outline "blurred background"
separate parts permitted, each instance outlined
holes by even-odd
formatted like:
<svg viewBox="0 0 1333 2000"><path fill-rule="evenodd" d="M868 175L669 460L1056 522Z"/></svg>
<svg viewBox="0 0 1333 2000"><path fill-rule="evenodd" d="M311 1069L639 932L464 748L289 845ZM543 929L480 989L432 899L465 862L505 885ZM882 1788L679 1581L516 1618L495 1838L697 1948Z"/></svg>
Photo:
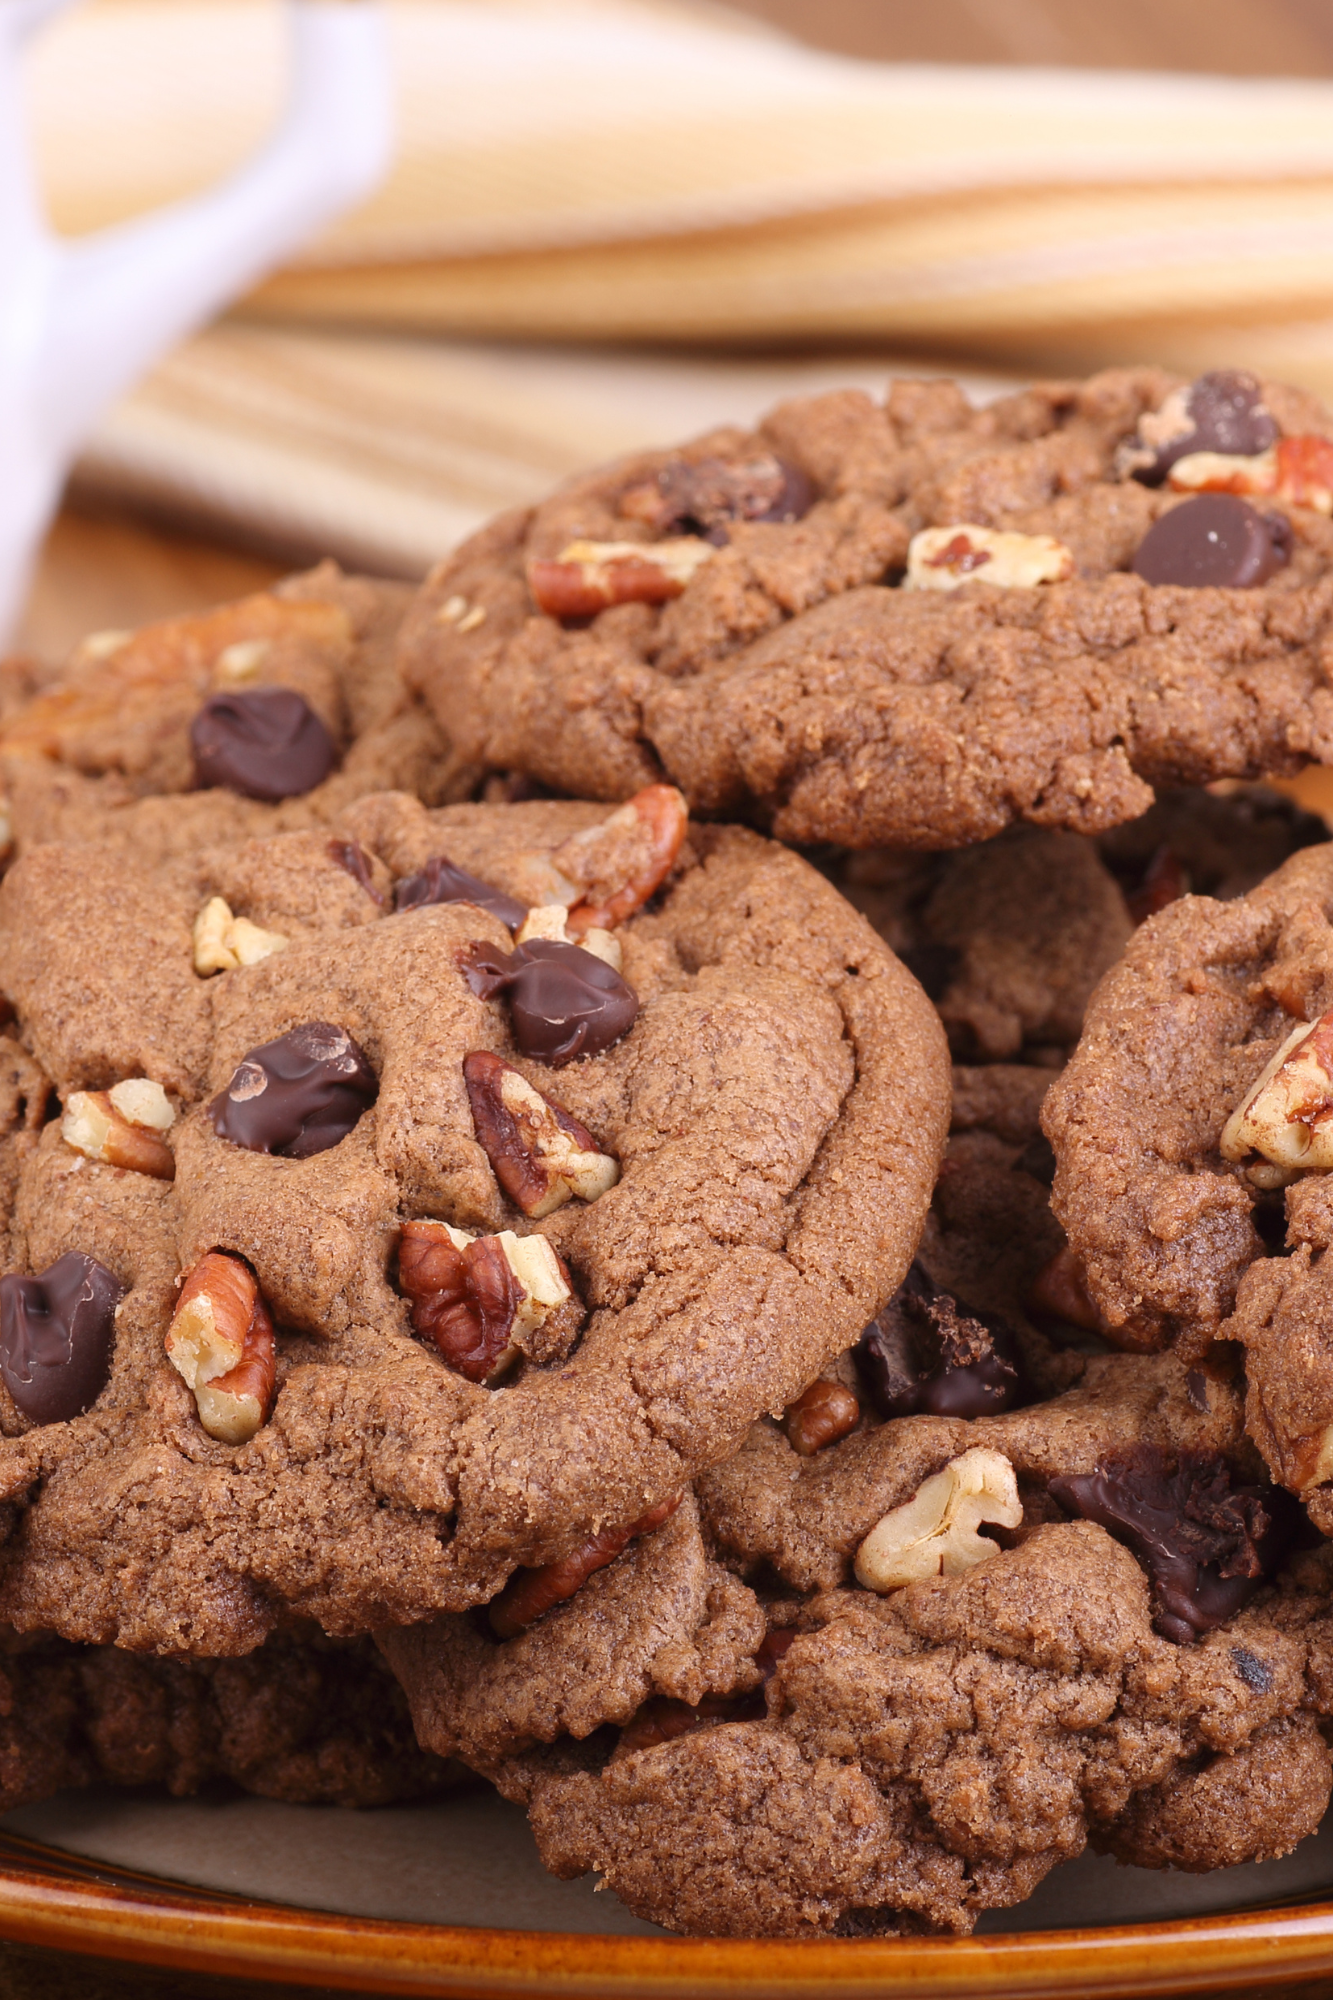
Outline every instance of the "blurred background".
<svg viewBox="0 0 1333 2000"><path fill-rule="evenodd" d="M19 643L52 660L89 629L128 625L242 591L317 555L411 577L484 518L600 457L755 415L778 397L848 381L878 390L888 372L960 372L979 396L1031 375L1153 359L1189 372L1236 363L1333 393L1333 9L1316 0L780 0L390 0L401 150L386 184L217 323L181 346L103 420L82 454L38 572ZM273 0L91 0L36 40L25 79L44 199L63 232L101 228L204 187L260 141L282 98L283 24Z"/></svg>

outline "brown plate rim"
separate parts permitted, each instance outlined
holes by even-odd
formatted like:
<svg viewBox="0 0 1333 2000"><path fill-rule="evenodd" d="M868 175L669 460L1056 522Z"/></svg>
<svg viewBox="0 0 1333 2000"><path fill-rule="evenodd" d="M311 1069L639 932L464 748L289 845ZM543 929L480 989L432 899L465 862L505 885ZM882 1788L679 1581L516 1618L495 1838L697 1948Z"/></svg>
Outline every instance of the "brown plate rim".
<svg viewBox="0 0 1333 2000"><path fill-rule="evenodd" d="M181 1971L444 2000L523 1994L529 2000L732 2000L772 1995L777 2000L827 2000L830 1991L888 2000L1062 2000L1124 2000L1313 1979L1333 1973L1333 1902L1322 1901L1176 1921L942 1940L698 1940L517 1931L385 1921L258 1902L110 1867L13 1835L0 1836L0 1936L18 1942Z"/></svg>

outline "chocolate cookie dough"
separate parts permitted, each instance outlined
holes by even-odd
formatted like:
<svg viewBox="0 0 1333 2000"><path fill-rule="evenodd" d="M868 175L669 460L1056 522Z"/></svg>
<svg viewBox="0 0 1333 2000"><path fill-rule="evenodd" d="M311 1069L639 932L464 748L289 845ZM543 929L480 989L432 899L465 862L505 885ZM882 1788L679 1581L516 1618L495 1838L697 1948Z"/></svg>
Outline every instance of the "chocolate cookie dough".
<svg viewBox="0 0 1333 2000"><path fill-rule="evenodd" d="M173 1796L185 1796L220 1778L255 1794L290 1803L369 1807L426 1797L460 1781L467 1774L417 1747L404 1697L369 1641L329 1642L316 1634L276 1636L245 1660L149 1659L108 1648L80 1647L46 1636L5 1635L0 1643L0 1810L8 1811L61 1790L95 1784L164 1786Z"/></svg>
<svg viewBox="0 0 1333 2000"><path fill-rule="evenodd" d="M379 1635L427 1745L470 1762L528 1807L544 1862L562 1876L596 1870L635 1912L673 1929L715 1935L856 1935L969 1930L980 1911L1021 1901L1052 1866L1093 1842L1138 1863L1203 1869L1285 1852L1319 1824L1333 1775L1317 1719L1333 1708L1333 1554L1294 1551L1295 1504L1269 1484L1242 1430L1241 1394L1223 1370L1192 1378L1175 1356L1076 1355L1041 1340L1022 1301L1058 1230L1011 1150L972 1134L951 1146L921 1256L936 1304L951 1303L952 1322L1008 1329L1025 1374L1009 1408L977 1419L925 1413L878 1421L862 1348L824 1378L860 1403L850 1431L812 1451L791 1419L756 1423L737 1455L700 1477L672 1516L504 1639L458 1616Z"/></svg>
<svg viewBox="0 0 1333 2000"><path fill-rule="evenodd" d="M1240 1341L1245 1350L1248 1428L1275 1477L1304 1498L1316 1523L1333 1530L1333 1352L1324 1302L1333 1074L1328 1065L1328 1010L1333 997L1333 847L1326 843L1301 852L1243 898L1225 904L1190 896L1143 927L1092 1002L1081 1046L1048 1098L1044 1119L1059 1162L1054 1199L1110 1339L1132 1348L1175 1346L1187 1358L1204 1355L1215 1339Z"/></svg>
<svg viewBox="0 0 1333 2000"><path fill-rule="evenodd" d="M195 845L330 823L355 797L398 786L434 803L466 797L476 781L428 710L404 688L395 661L396 636L411 593L408 586L348 575L327 563L250 598L131 632L102 632L85 640L64 669L28 701L6 704L0 678L0 796L6 853L43 841L97 840L161 856Z"/></svg>
<svg viewBox="0 0 1333 2000"><path fill-rule="evenodd" d="M954 382L892 382L884 403L850 390L781 405L752 432L720 430L674 451L642 454L574 481L535 509L502 516L437 566L404 625L404 667L467 757L492 770L520 770L556 787L615 800L666 776L699 812L751 816L783 840L941 850L990 838L1016 819L1093 834L1144 813L1156 787L1260 776L1333 757L1333 719L1324 663L1333 593L1333 425L1311 396L1232 371L1186 386L1147 368L1037 385L975 410Z"/></svg>
<svg viewBox="0 0 1333 2000"><path fill-rule="evenodd" d="M759 1412L787 1404L893 1293L916 1248L948 1122L947 1050L921 988L819 874L796 856L743 829L687 828L680 795L659 786L619 810L569 803L427 808L401 792L362 799L337 825L153 857L94 845L45 844L19 857L0 888L0 985L11 1006L9 1275L54 1293L61 1257L92 1258L120 1287L109 1379L86 1413L44 1423L7 1390L0 1398L0 1491L9 1533L0 1550L0 1614L18 1627L148 1651L243 1654L293 1608L344 1634L487 1602L517 1567L541 1566L650 1514L736 1445Z"/></svg>

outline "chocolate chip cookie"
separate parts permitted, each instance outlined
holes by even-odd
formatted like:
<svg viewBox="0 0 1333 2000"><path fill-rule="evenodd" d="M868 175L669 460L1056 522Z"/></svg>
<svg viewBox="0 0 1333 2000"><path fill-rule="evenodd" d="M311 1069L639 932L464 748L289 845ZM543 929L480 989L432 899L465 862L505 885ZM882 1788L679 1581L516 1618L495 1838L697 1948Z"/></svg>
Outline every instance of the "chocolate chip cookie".
<svg viewBox="0 0 1333 2000"><path fill-rule="evenodd" d="M587 1548L582 1569L511 1585L483 1625L454 1616L379 1637L409 1695L421 1741L471 1762L528 1807L545 1863L562 1875L596 1869L636 1913L675 1929L713 1934L839 1935L970 1929L979 1911L1016 1902L1089 1839L1139 1864L1207 1868L1285 1851L1319 1823L1333 1772L1315 1717L1333 1707L1333 1553L1296 1553L1296 1506L1268 1483L1242 1429L1242 1395L1225 1368L1189 1373L1177 1358L1075 1353L1042 1339L1023 1302L1057 1235L1040 1187L1000 1144L971 1133L950 1147L918 1267L859 1343L778 1421L755 1424L737 1455L697 1479L671 1517L615 1553Z"/></svg>
<svg viewBox="0 0 1333 2000"><path fill-rule="evenodd" d="M0 1488L12 1530L0 1551L0 1614L20 1627L148 1651L247 1652L292 1607L345 1634L491 1600L517 1566L540 1566L669 1502L696 1471L733 1450L757 1414L790 1401L896 1288L917 1245L948 1121L947 1049L921 988L820 874L747 830L688 826L680 794L659 785L619 809L558 802L428 809L402 792L364 798L330 831L289 832L164 858L55 842L21 855L0 889L0 985L14 1011L0 1105L8 1105L9 1273L0 1283Z"/></svg>
<svg viewBox="0 0 1333 2000"><path fill-rule="evenodd" d="M474 780L427 709L404 688L395 663L396 636L411 593L406 586L348 575L327 563L254 596L208 611L125 632L95 633L32 699L0 710L0 788L8 853L42 841L95 840L162 855L210 840L235 841L260 833L329 823L355 797L398 786L435 803L467 796Z"/></svg>
<svg viewBox="0 0 1333 2000"><path fill-rule="evenodd" d="M80 1647L40 1634L27 1639L9 1633L0 1644L0 1810L8 1811L63 1790L96 1783L125 1786L162 1785L175 1797L194 1793L211 1780L226 1779L257 1795L293 1803L370 1807L429 1796L465 1778L463 1770L417 1748L403 1694L369 1641L331 1642L317 1635L277 1635L245 1660L150 1659L109 1648Z"/></svg>
<svg viewBox="0 0 1333 2000"><path fill-rule="evenodd" d="M1308 395L1231 371L1186 384L1141 368L1037 386L975 410L955 383L892 382L883 405L850 390L781 405L754 432L718 431L675 451L643 454L573 482L536 509L501 517L437 567L404 626L404 667L466 756L491 769L517 768L561 789L613 799L667 776L700 812L752 816L783 840L941 850L989 838L1015 820L1093 833L1144 813L1155 786L1255 777L1333 756L1333 717L1323 657L1333 597L1333 427Z"/></svg>

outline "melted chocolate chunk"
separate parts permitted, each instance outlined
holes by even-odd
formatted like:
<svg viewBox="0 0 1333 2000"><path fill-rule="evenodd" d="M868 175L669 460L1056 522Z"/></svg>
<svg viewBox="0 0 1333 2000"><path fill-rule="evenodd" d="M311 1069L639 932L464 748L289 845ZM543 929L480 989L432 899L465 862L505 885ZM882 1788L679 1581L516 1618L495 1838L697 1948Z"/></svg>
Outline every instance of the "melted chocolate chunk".
<svg viewBox="0 0 1333 2000"><path fill-rule="evenodd" d="M632 988L602 959L576 945L541 939L517 947L511 955L481 942L471 945L460 965L472 991L488 1001L503 993L508 999L513 1037L522 1052L557 1068L577 1058L603 1053L629 1031L638 1015L639 1001Z"/></svg>
<svg viewBox="0 0 1333 2000"><path fill-rule="evenodd" d="M660 521L666 533L695 533L717 546L726 544L731 522L792 522L803 517L815 500L813 484L801 470L773 456L768 454L739 465L712 457L694 463L678 462L663 469L658 480L661 499Z"/></svg>
<svg viewBox="0 0 1333 2000"><path fill-rule="evenodd" d="M336 748L322 720L299 693L286 687L214 695L196 714L190 730L197 787L223 787L257 800L273 802L308 792L327 777L338 761Z"/></svg>
<svg viewBox="0 0 1333 2000"><path fill-rule="evenodd" d="M249 1051L234 1073L227 1090L212 1100L208 1111L218 1135L249 1150L302 1160L339 1144L378 1097L378 1081L362 1049L345 1030L325 1022L306 1023L278 1039Z"/></svg>
<svg viewBox="0 0 1333 2000"><path fill-rule="evenodd" d="M1129 1548L1149 1576L1153 1593L1155 1630L1173 1643L1185 1644L1231 1619L1274 1572L1294 1537L1300 1519L1296 1501L1280 1487L1237 1484L1235 1468L1223 1457L1183 1454L1173 1470L1158 1449L1145 1447L1088 1475L1060 1475L1049 1482L1049 1493L1073 1515L1099 1523Z"/></svg>
<svg viewBox="0 0 1333 2000"><path fill-rule="evenodd" d="M967 1418L997 1413L1019 1404L1025 1391L1015 1334L999 1316L976 1311L935 1286L921 1263L914 1262L898 1292L861 1333L855 1352L859 1377L874 1406L884 1418L920 1413Z"/></svg>
<svg viewBox="0 0 1333 2000"><path fill-rule="evenodd" d="M1289 562L1292 542L1290 525L1281 514L1261 514L1248 501L1231 494L1207 493L1191 498L1160 517L1141 542L1131 567L1149 585L1250 588L1260 585Z"/></svg>
<svg viewBox="0 0 1333 2000"><path fill-rule="evenodd" d="M1199 451L1252 457L1268 449L1278 438L1278 426L1261 402L1261 386L1254 376L1244 371L1214 371L1201 376L1191 387L1185 405L1192 428L1157 448L1152 464L1138 469L1134 475L1144 484L1158 485L1178 459Z"/></svg>
<svg viewBox="0 0 1333 2000"><path fill-rule="evenodd" d="M0 1375L19 1410L40 1425L66 1420L82 1414L93 1404L108 1380L115 1330L115 1313L125 1289L111 1271L86 1253L66 1252L41 1277L7 1276L0 1280Z"/></svg>
<svg viewBox="0 0 1333 2000"><path fill-rule="evenodd" d="M355 841L334 839L328 843L328 852L333 862L351 876L377 905L383 905L385 898L374 882L369 858L364 849Z"/></svg>
<svg viewBox="0 0 1333 2000"><path fill-rule="evenodd" d="M468 902L491 913L512 930L516 930L528 916L527 908L516 899L479 879L441 855L428 860L421 871L396 882L394 894L395 911L400 912L416 908L453 902Z"/></svg>

